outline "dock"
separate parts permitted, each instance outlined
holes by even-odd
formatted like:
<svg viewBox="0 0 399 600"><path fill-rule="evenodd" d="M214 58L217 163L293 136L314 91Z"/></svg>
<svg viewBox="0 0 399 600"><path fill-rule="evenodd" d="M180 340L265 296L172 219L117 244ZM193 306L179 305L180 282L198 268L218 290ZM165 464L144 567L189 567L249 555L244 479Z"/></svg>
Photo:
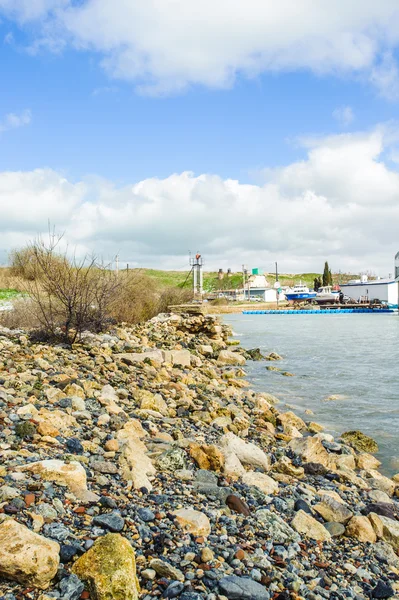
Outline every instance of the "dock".
<svg viewBox="0 0 399 600"><path fill-rule="evenodd" d="M356 306L358 307L349 307L345 306L345 308L338 307L318 309L286 309L278 310L280 309L260 310L248 310L242 311L242 314L271 314L280 315L314 314L320 315L323 314L378 314L396 313L397 309L386 307L388 308L375 308Z"/></svg>

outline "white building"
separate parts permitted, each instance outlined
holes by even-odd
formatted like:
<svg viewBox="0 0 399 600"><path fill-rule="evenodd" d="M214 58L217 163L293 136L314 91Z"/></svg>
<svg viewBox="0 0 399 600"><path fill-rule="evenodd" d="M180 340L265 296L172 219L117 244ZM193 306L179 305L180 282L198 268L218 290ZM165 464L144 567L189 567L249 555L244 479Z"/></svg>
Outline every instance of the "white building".
<svg viewBox="0 0 399 600"><path fill-rule="evenodd" d="M398 308L399 300L399 278L393 279L386 279L368 280L368 276L364 275L358 280L353 280L339 286L343 293L355 301L367 301L380 300L386 302L393 308Z"/></svg>

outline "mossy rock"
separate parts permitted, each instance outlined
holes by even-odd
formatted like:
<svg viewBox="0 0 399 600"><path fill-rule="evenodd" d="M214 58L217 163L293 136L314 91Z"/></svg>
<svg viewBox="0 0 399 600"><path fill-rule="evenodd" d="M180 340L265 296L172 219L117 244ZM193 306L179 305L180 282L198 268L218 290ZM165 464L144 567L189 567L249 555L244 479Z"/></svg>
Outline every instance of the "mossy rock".
<svg viewBox="0 0 399 600"><path fill-rule="evenodd" d="M22 423L18 423L15 427L15 432L18 437L24 439L28 438L32 438L36 433L36 429L34 425L28 421L26 421Z"/></svg>
<svg viewBox="0 0 399 600"><path fill-rule="evenodd" d="M75 562L72 571L83 581L87 583L92 600L139 600L140 589L136 573L135 553L128 540L119 534L110 533L98 539L88 551Z"/></svg>
<svg viewBox="0 0 399 600"><path fill-rule="evenodd" d="M260 348L253 348L255 349L250 349L246 350L246 358L250 359L248 360L259 361L265 359L260 350Z"/></svg>
<svg viewBox="0 0 399 600"><path fill-rule="evenodd" d="M342 434L341 438L349 445L360 452L374 453L378 452L378 446L376 442L370 437L357 430L352 430L354 431L349 431Z"/></svg>

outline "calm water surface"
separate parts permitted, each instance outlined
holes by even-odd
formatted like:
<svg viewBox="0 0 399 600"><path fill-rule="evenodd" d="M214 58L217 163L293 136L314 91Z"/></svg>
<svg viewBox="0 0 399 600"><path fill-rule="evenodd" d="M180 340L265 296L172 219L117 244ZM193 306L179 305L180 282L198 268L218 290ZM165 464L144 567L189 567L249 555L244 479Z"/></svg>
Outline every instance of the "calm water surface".
<svg viewBox="0 0 399 600"><path fill-rule="evenodd" d="M263 352L275 351L283 357L282 361L267 363L293 373L295 377L285 377L279 373L266 370L264 362L248 362L246 368L253 389L272 393L285 403L295 406L296 412L307 420L312 419L324 425L327 432L336 436L347 430L359 429L376 440L381 451L377 455L383 464L382 469L388 474L399 472L399 320L398 314L327 315L251 315L233 314L224 316L224 321L231 325L242 346L249 348L260 347ZM310 417L303 413L309 407L315 414Z"/></svg>

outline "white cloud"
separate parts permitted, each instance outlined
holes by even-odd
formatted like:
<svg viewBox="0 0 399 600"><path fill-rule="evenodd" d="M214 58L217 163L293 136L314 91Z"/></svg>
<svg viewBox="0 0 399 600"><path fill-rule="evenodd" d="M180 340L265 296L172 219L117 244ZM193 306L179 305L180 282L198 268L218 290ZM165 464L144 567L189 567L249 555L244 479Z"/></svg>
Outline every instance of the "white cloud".
<svg viewBox="0 0 399 600"><path fill-rule="evenodd" d="M283 271L320 270L326 258L335 269L345 271L375 270L383 274L392 271L393 256L399 248L397 233L399 221L399 174L388 167L383 158L390 150L389 144L398 138L394 128L380 127L370 132L341 135L310 141L307 158L278 169L264 170L264 185L243 184L236 180L225 180L216 175L204 174L197 176L189 172L171 175L165 179L151 178L121 188L102 178L89 178L74 183L52 170L37 170L32 172L0 173L1 240L11 247L47 229L48 219L81 252L95 252L108 260L119 252L121 263L168 268L182 268L186 262L189 249L202 251L208 268L229 267L238 268L244 263L270 270L277 259Z"/></svg>
<svg viewBox="0 0 399 600"><path fill-rule="evenodd" d="M8 113L3 119L0 123L0 133L13 129L19 128L30 124L32 116L30 109L26 109L19 114L13 113Z"/></svg>
<svg viewBox="0 0 399 600"><path fill-rule="evenodd" d="M334 110L332 114L333 118L337 121L340 126L344 128L350 125L354 119L354 114L352 108L349 106L343 106Z"/></svg>
<svg viewBox="0 0 399 600"><path fill-rule="evenodd" d="M112 77L133 81L143 91L154 93L175 92L197 84L216 88L232 86L237 76L254 77L263 72L305 69L321 74L327 73L353 75L372 82L382 94L391 95L399 80L392 52L399 42L399 8L397 0L336 0L330 3L323 0L216 0L112 0L0 0L0 11L22 23L32 22L37 25L37 37L32 46L34 52L47 46L52 50L60 50L66 41L78 49L98 52L103 66Z"/></svg>

